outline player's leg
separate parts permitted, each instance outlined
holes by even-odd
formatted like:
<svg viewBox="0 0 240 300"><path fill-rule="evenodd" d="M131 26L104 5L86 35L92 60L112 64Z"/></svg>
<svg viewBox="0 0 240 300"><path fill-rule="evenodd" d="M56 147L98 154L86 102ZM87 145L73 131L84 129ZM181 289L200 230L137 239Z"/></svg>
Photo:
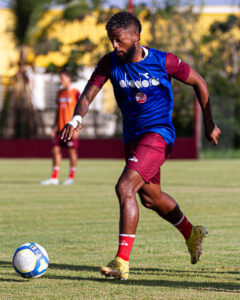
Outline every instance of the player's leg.
<svg viewBox="0 0 240 300"><path fill-rule="evenodd" d="M59 145L54 145L52 148L53 163L53 167L55 167L59 169L60 167L62 155L61 154L61 149Z"/></svg>
<svg viewBox="0 0 240 300"><path fill-rule="evenodd" d="M192 228L192 225L187 219L184 223L184 218L186 218L180 209L176 201L168 194L163 192L159 184L155 184L151 182L150 184L146 184L140 189L138 193L141 201L143 205L147 208L154 210L156 212L163 218L175 226L182 234L186 240L190 237L191 232Z"/></svg>
<svg viewBox="0 0 240 300"><path fill-rule="evenodd" d="M155 134L144 134L131 142L125 146L125 152L126 166L116 186L116 192L119 200L120 210L119 247L117 255L115 259L109 263L107 267L101 268L101 272L106 275L115 277L121 279L128 279L128 274L129 264L128 262L135 235L139 215L138 206L136 199L136 194L138 191L145 183L148 179L144 172L144 165L149 153L149 145L154 145ZM151 170L152 166L148 169Z"/></svg>
<svg viewBox="0 0 240 300"><path fill-rule="evenodd" d="M65 147L67 147L70 161L70 170L68 178L62 183L65 185L70 185L74 183L74 180L76 169L78 157L78 142L77 135L75 135L73 139L69 141L65 144Z"/></svg>
<svg viewBox="0 0 240 300"><path fill-rule="evenodd" d="M178 205L174 199L169 195L165 193L161 190L160 184L155 184L151 182L150 184L145 184L138 192L142 203L144 206L155 211L163 218L169 222L176 227L183 236L185 238L188 249L191 256L191 260L192 264L197 263L202 252L201 248L201 244L202 240L206 233L206 229L202 226L193 226L180 209Z"/></svg>
<svg viewBox="0 0 240 300"><path fill-rule="evenodd" d="M136 198L136 194L139 189L144 185L144 181L139 173L133 169L125 168L117 183L116 188L116 193L118 197L119 201L120 211L119 234L119 246L118 251L114 260L109 263L106 267L101 268L101 273L107 276L112 276L116 278L124 280L128 279L129 267L129 258L133 244L134 240L139 217L139 210Z"/></svg>
<svg viewBox="0 0 240 300"><path fill-rule="evenodd" d="M117 196L119 201L120 211L120 220L119 227L120 233L125 234L135 234L138 222L139 212L138 206L136 198L136 194L138 191L145 183L140 174L136 171L132 169L125 168L122 173L115 188Z"/></svg>
<svg viewBox="0 0 240 300"><path fill-rule="evenodd" d="M68 147L68 151L70 162L70 170L68 178L62 183L65 185L70 185L74 183L74 179L76 170L78 156L77 151L78 150L74 147Z"/></svg>
<svg viewBox="0 0 240 300"><path fill-rule="evenodd" d="M41 182L42 185L52 185L59 184L59 180L58 177L60 168L61 158L61 150L60 146L55 144L56 145L53 145L52 149L53 167L52 171L51 176L50 178Z"/></svg>

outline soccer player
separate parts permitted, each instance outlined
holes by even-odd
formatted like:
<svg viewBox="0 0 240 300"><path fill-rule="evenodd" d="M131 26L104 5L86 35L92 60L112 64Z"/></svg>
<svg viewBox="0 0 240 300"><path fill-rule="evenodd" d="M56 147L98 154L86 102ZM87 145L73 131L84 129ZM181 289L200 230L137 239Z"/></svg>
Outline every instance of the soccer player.
<svg viewBox="0 0 240 300"><path fill-rule="evenodd" d="M60 140L59 133L67 122L69 122L72 118L75 106L80 95L79 91L76 89L71 87L72 77L71 72L67 69L63 69L60 73L60 81L63 88L58 92L57 99L57 103L58 107L54 124L51 135L53 143L52 149L53 163L53 168L52 173L50 178L41 182L42 185L55 185L59 184L58 174L59 174L61 159L61 148L63 147L67 148L70 160L70 170L69 177L62 183L65 185L70 185L74 183L74 177L77 163L78 133L76 132L73 134L71 139L66 142Z"/></svg>
<svg viewBox="0 0 240 300"><path fill-rule="evenodd" d="M112 83L117 103L123 115L123 131L126 165L116 185L116 192L120 206L119 246L116 256L107 266L100 269L102 274L125 280L129 277L129 257L133 244L139 216L139 211L136 196L137 192L144 207L154 210L161 217L175 226L184 237L193 264L197 263L202 252L201 247L202 240L208 230L203 226L194 226L181 211L176 201L169 195L161 190L160 181L160 169L168 155L174 142L175 136L175 130L172 123L173 97L171 83L171 77L193 87L202 109L205 127L205 137L215 145L217 144L221 131L213 122L211 114L209 94L205 81L200 75L187 64L171 53L162 52L152 48L148 48L139 44L141 29L140 21L132 14L127 12L121 12L112 16L106 26L107 33L113 47L114 51L105 55L99 62L77 104L75 109L73 118L60 133L61 139L66 141L72 138L75 131L80 132L82 119L88 111L88 107L104 84L109 78Z"/></svg>

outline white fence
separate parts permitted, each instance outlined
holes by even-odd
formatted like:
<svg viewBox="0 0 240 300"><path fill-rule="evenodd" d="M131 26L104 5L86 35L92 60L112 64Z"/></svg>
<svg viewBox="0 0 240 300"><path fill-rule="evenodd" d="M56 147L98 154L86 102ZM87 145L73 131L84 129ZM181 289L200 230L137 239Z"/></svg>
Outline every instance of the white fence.
<svg viewBox="0 0 240 300"><path fill-rule="evenodd" d="M33 99L33 103L36 108L41 110L48 109L56 109L56 103L57 91L59 90L60 86L59 76L58 75L42 73L38 72L38 73L29 72L30 82L32 91ZM72 83L72 86L82 92L93 70L92 68L84 68L84 70L78 75L80 75L78 80ZM94 110L101 111L102 109L102 93L100 92L95 99L91 105L90 110Z"/></svg>

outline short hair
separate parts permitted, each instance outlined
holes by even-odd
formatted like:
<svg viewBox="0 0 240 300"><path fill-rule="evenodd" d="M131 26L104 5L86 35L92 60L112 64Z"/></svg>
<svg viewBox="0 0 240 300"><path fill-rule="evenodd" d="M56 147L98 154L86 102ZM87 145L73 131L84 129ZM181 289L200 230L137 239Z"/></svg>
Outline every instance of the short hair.
<svg viewBox="0 0 240 300"><path fill-rule="evenodd" d="M71 68L66 67L60 70L60 74L64 74L71 78L72 80L73 75L70 69Z"/></svg>
<svg viewBox="0 0 240 300"><path fill-rule="evenodd" d="M137 28L139 35L141 34L142 28L141 24L139 20L134 14L124 11L125 12L120 12L113 15L108 22L106 26L106 30L108 31L119 28L127 28L129 25L134 24Z"/></svg>

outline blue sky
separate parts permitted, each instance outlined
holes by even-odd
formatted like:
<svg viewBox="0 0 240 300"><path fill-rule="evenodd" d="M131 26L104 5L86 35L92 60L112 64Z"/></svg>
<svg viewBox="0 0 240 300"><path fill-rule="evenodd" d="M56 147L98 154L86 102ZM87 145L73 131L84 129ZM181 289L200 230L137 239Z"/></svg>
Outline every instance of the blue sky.
<svg viewBox="0 0 240 300"><path fill-rule="evenodd" d="M0 0L0 7L8 7L10 1L8 0Z"/></svg>
<svg viewBox="0 0 240 300"><path fill-rule="evenodd" d="M204 0L205 4L210 5L240 5L240 0ZM107 3L109 3L109 5L114 5L120 7L122 7L127 4L128 1L126 0L107 0ZM8 7L11 0L0 0L0 7ZM151 0L133 0L134 3L151 3ZM197 5L201 3L201 0L192 1ZM186 2L183 0L182 1L182 3ZM189 1L186 1L187 2L189 3Z"/></svg>

